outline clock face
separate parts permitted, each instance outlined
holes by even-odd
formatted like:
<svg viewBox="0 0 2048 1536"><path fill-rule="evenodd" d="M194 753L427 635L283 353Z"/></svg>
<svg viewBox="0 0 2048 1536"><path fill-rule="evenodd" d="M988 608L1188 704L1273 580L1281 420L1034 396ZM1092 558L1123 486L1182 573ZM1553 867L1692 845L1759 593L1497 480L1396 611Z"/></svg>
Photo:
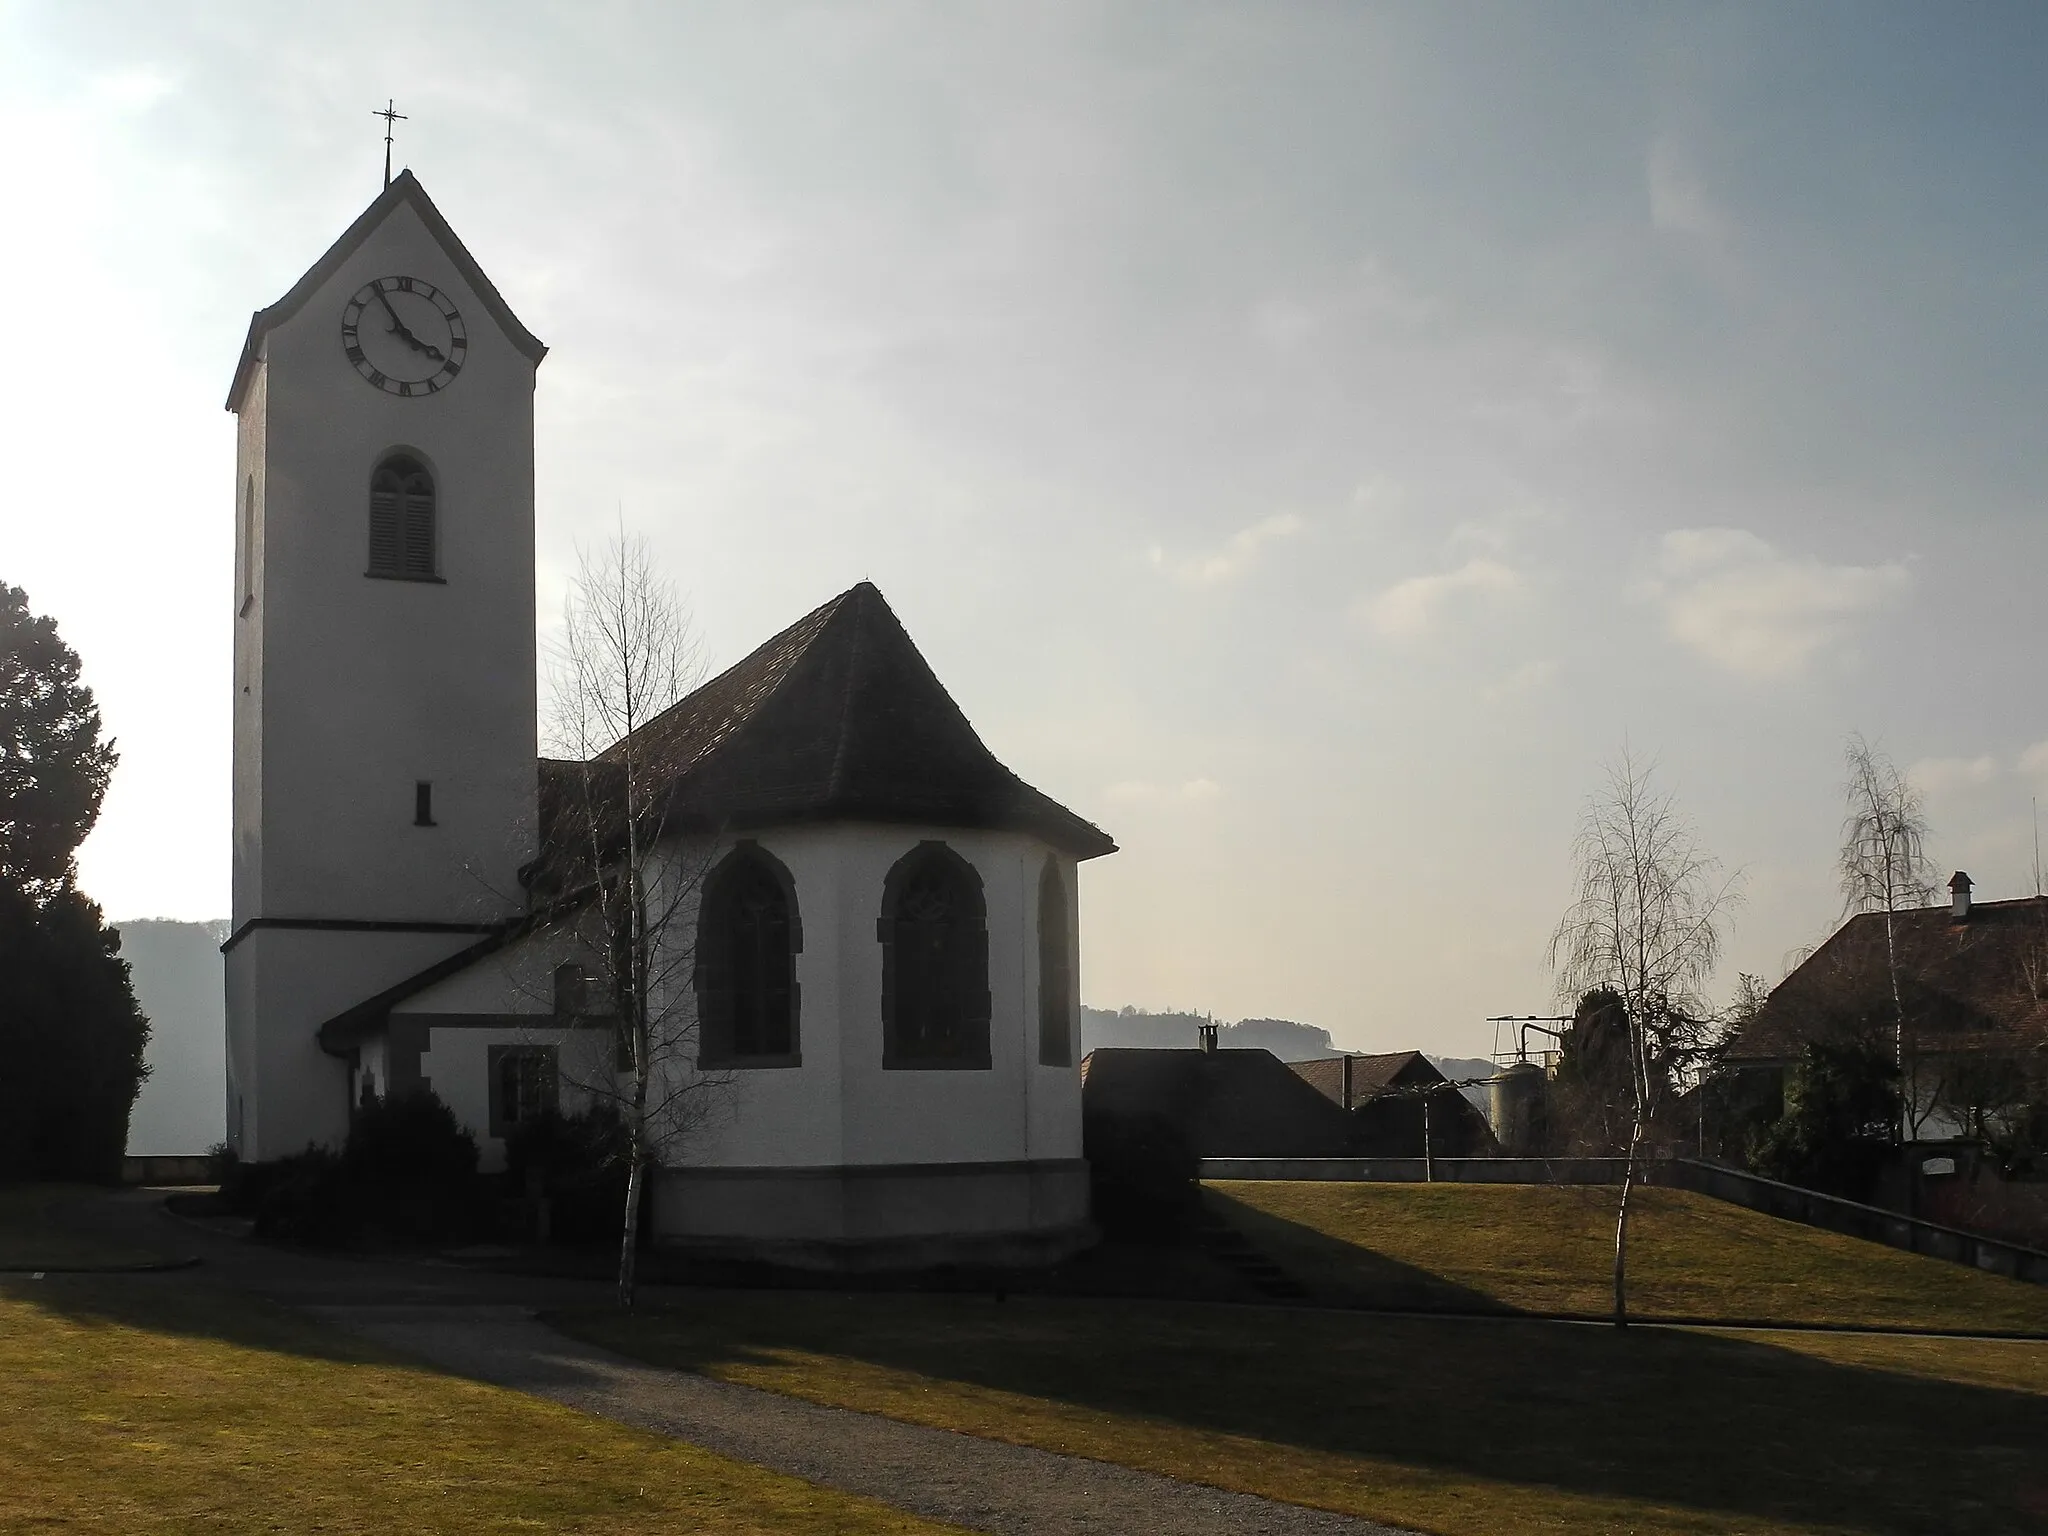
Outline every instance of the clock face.
<svg viewBox="0 0 2048 1536"><path fill-rule="evenodd" d="M408 276L384 276L370 281L350 298L342 315L341 341L350 363L370 383L386 392L407 397L434 394L451 383L465 365L468 342L463 321L450 297L424 281Z"/></svg>

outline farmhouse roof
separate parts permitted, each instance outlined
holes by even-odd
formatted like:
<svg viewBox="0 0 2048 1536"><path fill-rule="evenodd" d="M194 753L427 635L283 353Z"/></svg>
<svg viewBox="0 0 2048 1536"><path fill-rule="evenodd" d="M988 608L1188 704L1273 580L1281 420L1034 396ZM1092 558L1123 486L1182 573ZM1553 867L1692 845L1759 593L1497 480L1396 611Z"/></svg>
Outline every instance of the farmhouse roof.
<svg viewBox="0 0 2048 1536"><path fill-rule="evenodd" d="M559 829L588 771L622 782L629 754L646 802L664 804L669 823L737 829L795 821L856 820L1027 830L1084 860L1116 851L1109 835L1027 784L994 757L932 671L877 588L864 581L813 611L642 727L586 764L542 762L543 830Z"/></svg>
<svg viewBox="0 0 2048 1536"><path fill-rule="evenodd" d="M1348 1153L1351 1118L1263 1048L1187 1049L1099 1048L1082 1061L1084 1118L1090 1122L1153 1120L1173 1124L1197 1157L1330 1157Z"/></svg>
<svg viewBox="0 0 2048 1536"><path fill-rule="evenodd" d="M1909 1050L1936 1055L2019 1050L2048 1050L2048 897L1972 904L1965 918L1954 917L1949 906L1917 908L1892 915ZM1862 913L1851 918L1777 986L1729 1048L1730 1062L1781 1063L1797 1059L1808 1040L1878 1034L1889 1040L1896 1019L1883 913Z"/></svg>
<svg viewBox="0 0 2048 1536"><path fill-rule="evenodd" d="M1342 1107L1355 1107L1396 1086L1444 1080L1442 1074L1419 1050L1387 1053L1363 1053L1289 1063L1291 1070L1330 1100ZM1349 1065L1349 1102L1345 1096L1347 1059Z"/></svg>

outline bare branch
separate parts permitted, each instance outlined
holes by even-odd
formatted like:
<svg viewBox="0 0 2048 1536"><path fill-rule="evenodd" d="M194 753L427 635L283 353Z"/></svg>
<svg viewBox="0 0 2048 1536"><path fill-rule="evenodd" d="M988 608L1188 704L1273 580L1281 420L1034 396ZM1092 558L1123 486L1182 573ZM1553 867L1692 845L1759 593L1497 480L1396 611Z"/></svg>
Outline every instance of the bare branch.
<svg viewBox="0 0 2048 1536"><path fill-rule="evenodd" d="M1549 954L1561 998L1570 1005L1599 990L1614 994L1626 1026L1631 1108L1628 1154L1617 1217L1614 1277L1615 1322L1626 1323L1626 1247L1629 1200L1646 1134L1663 1098L1703 1053L1714 1012L1705 992L1721 953L1723 923L1738 900L1734 875L1726 878L1672 798L1653 787L1653 767L1625 751L1607 767L1605 784L1585 804L1573 846L1576 894L1551 938Z"/></svg>
<svg viewBox="0 0 2048 1536"><path fill-rule="evenodd" d="M550 654L549 748L562 760L565 802L553 808L551 846L542 850L561 884L582 894L572 926L596 974L584 1022L607 1029L612 1049L571 1077L571 1084L618 1115L630 1159L618 1274L621 1302L630 1307L634 1294L635 1238L646 1169L703 1126L727 1077L699 1070L694 975L697 904L716 840L675 836L669 823L672 785L646 730L700 679L702 654L686 611L672 584L659 575L645 540L622 532L601 552L584 551L565 606L561 641Z"/></svg>
<svg viewBox="0 0 2048 1536"><path fill-rule="evenodd" d="M1844 795L1847 807L1837 865L1844 897L1843 916L1866 912L1882 912L1885 929L1887 962L1894 1006L1894 1055L1900 1074L1902 1119L1901 1139L1913 1139L1924 1116L1917 1073L1907 1059L1908 1028L1894 922L1898 911L1932 904L1936 887L1936 871L1924 848L1931 831L1920 795L1882 750L1857 732L1846 742Z"/></svg>

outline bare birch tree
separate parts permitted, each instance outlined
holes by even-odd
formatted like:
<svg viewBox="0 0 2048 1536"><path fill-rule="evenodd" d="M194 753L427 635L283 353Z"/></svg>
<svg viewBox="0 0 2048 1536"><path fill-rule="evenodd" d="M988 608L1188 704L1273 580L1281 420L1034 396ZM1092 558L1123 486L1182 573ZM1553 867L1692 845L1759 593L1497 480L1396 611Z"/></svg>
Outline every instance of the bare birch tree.
<svg viewBox="0 0 2048 1536"><path fill-rule="evenodd" d="M1924 849L1931 830L1920 795L1884 752L1857 732L1846 741L1844 795L1847 807L1838 862L1845 916L1867 912L1883 913L1889 983L1894 1007L1894 1057L1901 1076L1901 1140L1912 1140L1924 1115L1917 1102L1914 1073L1909 1068L1906 1012L1896 938L1896 915L1899 911L1929 905L1935 897L1936 872Z"/></svg>
<svg viewBox="0 0 2048 1536"><path fill-rule="evenodd" d="M562 922L591 963L581 1021L604 1032L607 1051L564 1068L564 1079L618 1116L627 1170L618 1267L620 1305L634 1304L639 1216L648 1169L701 1122L723 1077L696 1071L697 1020L692 987L695 917L708 850L706 838L685 836L676 822L666 766L649 725L693 687L701 672L699 648L686 611L673 586L658 574L644 539L620 534L600 553L584 552L567 600L562 638L551 659L550 749L557 754L550 846Z"/></svg>
<svg viewBox="0 0 2048 1536"><path fill-rule="evenodd" d="M1706 1045L1712 1011L1704 992L1720 954L1723 924L1738 896L1671 797L1653 787L1652 768L1626 751L1606 769L1606 783L1586 801L1573 847L1576 895L1553 934L1549 951L1560 997L1569 1003L1602 988L1617 997L1626 1026L1631 1123L1615 1230L1613 1273L1614 1320L1617 1328L1627 1323L1626 1263L1631 1194L1639 1177L1647 1135L1664 1096L1692 1069Z"/></svg>

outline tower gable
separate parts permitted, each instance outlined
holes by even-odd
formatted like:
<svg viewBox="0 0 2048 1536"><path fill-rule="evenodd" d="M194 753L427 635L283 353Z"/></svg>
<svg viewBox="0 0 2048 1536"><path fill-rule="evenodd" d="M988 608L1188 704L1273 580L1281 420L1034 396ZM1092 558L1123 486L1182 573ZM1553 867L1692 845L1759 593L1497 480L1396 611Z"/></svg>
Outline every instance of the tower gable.
<svg viewBox="0 0 2048 1536"><path fill-rule="evenodd" d="M402 171L284 296L269 306L254 313L225 405L229 412L239 412L261 356L263 342L268 333L292 318L332 280L349 259L403 205L411 208L507 340L522 355L537 366L549 350L522 323L442 215L410 170Z"/></svg>

